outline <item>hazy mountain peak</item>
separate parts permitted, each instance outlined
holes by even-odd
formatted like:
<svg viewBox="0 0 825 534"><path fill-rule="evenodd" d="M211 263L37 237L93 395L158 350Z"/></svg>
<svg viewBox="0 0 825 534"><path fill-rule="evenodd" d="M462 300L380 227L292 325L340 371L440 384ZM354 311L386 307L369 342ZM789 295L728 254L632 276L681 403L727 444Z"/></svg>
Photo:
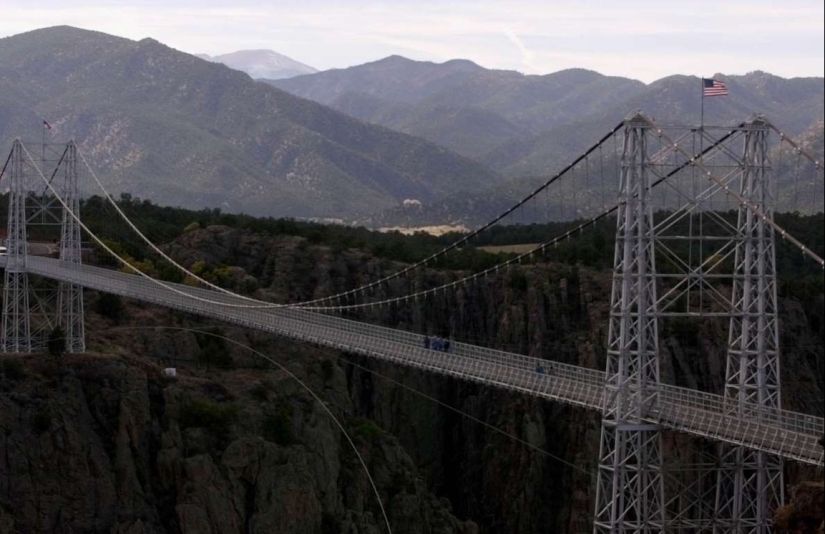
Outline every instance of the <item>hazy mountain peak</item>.
<svg viewBox="0 0 825 534"><path fill-rule="evenodd" d="M665 86L680 85L692 81L699 85L699 78L695 76L676 74L664 77L654 81L647 85L650 87Z"/></svg>
<svg viewBox="0 0 825 534"><path fill-rule="evenodd" d="M201 208L205 206L258 214L301 217L354 217L389 208L411 197L427 204L446 194L497 181L500 177L483 166L423 140L357 121L340 113L257 82L242 72L183 53L151 39L137 41L69 28L59 28L0 39L0 140L7 146L11 138L40 130L41 116L55 126L54 139L74 138L114 194L123 191L167 204Z"/></svg>
<svg viewBox="0 0 825 534"><path fill-rule="evenodd" d="M481 71L485 69L471 60L463 59L452 59L441 64L446 67L457 68L468 71Z"/></svg>
<svg viewBox="0 0 825 534"><path fill-rule="evenodd" d="M467 72L484 71L485 69L472 61L465 59L453 59L440 63L429 61L423 61L411 59L400 55L394 54L381 59L352 67L349 69L358 69L364 67L414 68L446 72Z"/></svg>
<svg viewBox="0 0 825 534"><path fill-rule="evenodd" d="M41 45L57 45L65 43L71 45L78 45L84 43L109 44L125 44L134 42L127 39L92 30L88 30L66 25L60 25L51 27L41 28L15 35L2 38L0 40L7 46L11 43L26 48Z"/></svg>
<svg viewBox="0 0 825 534"><path fill-rule="evenodd" d="M564 78L581 82L591 81L591 80L605 77L604 75L592 70L581 68L568 68L544 75L544 77L553 77Z"/></svg>
<svg viewBox="0 0 825 534"><path fill-rule="evenodd" d="M242 50L216 56L210 56L206 54L197 54L196 56L209 61L221 63L229 67L246 73L255 79L266 79L270 80L290 78L299 75L317 73L317 69L271 50L263 49Z"/></svg>

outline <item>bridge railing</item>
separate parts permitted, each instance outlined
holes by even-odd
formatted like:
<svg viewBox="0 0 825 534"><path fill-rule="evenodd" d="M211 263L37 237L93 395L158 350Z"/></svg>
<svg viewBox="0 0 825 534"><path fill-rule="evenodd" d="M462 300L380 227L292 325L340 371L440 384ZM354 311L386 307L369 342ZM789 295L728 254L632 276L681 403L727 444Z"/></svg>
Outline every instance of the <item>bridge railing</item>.
<svg viewBox="0 0 825 534"><path fill-rule="evenodd" d="M730 413L737 410L740 418L754 419L762 423L770 424L789 431L822 435L825 430L824 418L783 410L779 410L750 403L740 405L719 395L671 385L662 384L660 390L660 402L680 403L695 409L719 413ZM545 374L600 386L604 386L604 372L597 370L461 343L456 342L451 345L455 355L493 363L511 366L525 371L536 372L537 367L541 365ZM423 347L423 335L295 309L278 309L276 313L283 314L308 323L319 324L335 328L344 328L360 334L387 339L394 343L405 344L416 347Z"/></svg>
<svg viewBox="0 0 825 534"><path fill-rule="evenodd" d="M663 426L680 430L693 434L770 453L816 465L823 465L823 450L819 443L821 434L803 430L807 421L799 424L782 417L766 420L738 416L728 411L714 411L713 405L719 407L719 403L712 402L699 409L694 395L676 395L669 398L667 394L650 413L647 419ZM822 427L817 423L813 423L812 428Z"/></svg>
<svg viewBox="0 0 825 534"><path fill-rule="evenodd" d="M499 364L503 364L520 369L536 372L540 365L543 373L573 380L582 380L589 383L602 385L604 381L604 372L569 364L492 349L455 341L451 341L451 352L445 354L467 357ZM271 309L273 313L316 324L339 328L343 328L366 335L388 339L394 342L419 347L424 347L424 335L347 319L291 308Z"/></svg>
<svg viewBox="0 0 825 534"><path fill-rule="evenodd" d="M662 384L660 391L660 402L665 403L677 404L708 412L734 415L741 419L745 419L775 426L786 431L822 436L825 431L825 426L823 418L785 410L771 408L750 403L740 403L727 399L722 396L682 387Z"/></svg>
<svg viewBox="0 0 825 534"><path fill-rule="evenodd" d="M141 277L95 267L67 265L57 260L29 257L26 267L30 272L242 325L282 334L295 338L350 350L450 375L501 386L594 409L603 408L604 372L456 342L453 354L424 348L422 335L301 310L282 308L238 308L207 302L214 301L230 304L250 304L236 297L179 284L173 285L181 294L167 290ZM650 413L651 420L690 433L746 445L811 463L822 463L822 450L817 443L823 432L822 418L792 412L745 405L742 416L732 414L732 404L721 396L663 384L660 388L659 402ZM535 370L542 363L547 371L541 374ZM190 294L204 300L192 299Z"/></svg>

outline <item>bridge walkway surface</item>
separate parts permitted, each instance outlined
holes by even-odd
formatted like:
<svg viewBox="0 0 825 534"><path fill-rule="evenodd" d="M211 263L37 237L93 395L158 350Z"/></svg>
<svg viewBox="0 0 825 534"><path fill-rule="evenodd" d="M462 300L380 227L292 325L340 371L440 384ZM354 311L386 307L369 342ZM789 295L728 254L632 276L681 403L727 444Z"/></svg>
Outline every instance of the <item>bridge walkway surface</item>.
<svg viewBox="0 0 825 534"><path fill-rule="evenodd" d="M240 297L181 284L163 283L174 289L167 289L141 276L91 266L72 264L55 259L28 256L25 261L25 270L30 273L223 321L300 340L378 358L383 360L600 411L605 403L605 372L457 342L450 353L424 348L422 335L290 307L251 308L255 303ZM658 401L647 409L646 421L685 433L745 446L814 465L823 465L823 450L819 442L825 430L824 418L752 405L732 407L722 396L670 385L661 384ZM5 267L7 258L0 255L0 267ZM540 364L544 372L536 372Z"/></svg>

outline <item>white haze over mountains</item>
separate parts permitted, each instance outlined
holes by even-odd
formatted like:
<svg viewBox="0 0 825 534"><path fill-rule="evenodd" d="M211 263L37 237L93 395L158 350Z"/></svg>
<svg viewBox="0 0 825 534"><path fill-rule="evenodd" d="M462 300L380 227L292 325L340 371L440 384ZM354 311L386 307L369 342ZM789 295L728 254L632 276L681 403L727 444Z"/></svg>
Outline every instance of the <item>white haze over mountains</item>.
<svg viewBox="0 0 825 534"><path fill-rule="evenodd" d="M247 73L254 79L264 79L273 80L290 78L299 75L317 73L317 69L278 53L271 50L241 50L235 52L214 56L210 56L206 54L196 54L201 58L209 61L221 63L233 69Z"/></svg>

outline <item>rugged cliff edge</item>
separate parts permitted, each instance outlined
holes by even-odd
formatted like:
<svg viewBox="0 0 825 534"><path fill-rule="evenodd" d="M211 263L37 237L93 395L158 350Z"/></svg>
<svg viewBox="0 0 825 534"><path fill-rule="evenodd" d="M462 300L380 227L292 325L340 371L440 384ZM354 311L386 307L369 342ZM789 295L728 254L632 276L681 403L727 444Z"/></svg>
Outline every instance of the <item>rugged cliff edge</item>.
<svg viewBox="0 0 825 534"><path fill-rule="evenodd" d="M52 356L3 357L0 404L0 532L237 533L246 532L291 533L345 532L354 534L383 532L383 518L363 469L343 435L320 405L281 370L205 371L191 368L178 379L162 379L160 367L126 354L88 354L55 360ZM324 395L353 438L378 487L395 533L476 533L474 524L460 522L450 513L449 504L429 493L413 462L394 438L372 422L352 416L342 369L308 356L301 365L294 365L297 374Z"/></svg>
<svg viewBox="0 0 825 534"><path fill-rule="evenodd" d="M357 459L331 418L296 382L244 348L212 343L202 334L143 326L135 330L117 329L110 319L89 313L91 355L3 360L0 405L0 531L171 532L383 533L379 508ZM590 531L600 418L591 412L225 326L213 331L267 354L307 383L351 432L376 481L395 533L545 533ZM524 265L413 306L370 312L366 320L603 369L610 274L551 264ZM167 248L176 258L229 286L281 300L297 300L327 295L371 281L399 267L356 250L335 250L292 237L263 237L220 226L190 231ZM726 323L709 320L695 323L669 322L660 326L662 376L667 382L718 392L722 384ZM803 309L797 302L781 302L786 407L822 415L822 311ZM123 324L204 328L201 319L129 302ZM667 432L665 449L685 461L698 459L711 448L708 443ZM455 278L455 273L428 270L410 281L382 287L374 299ZM172 382L161 377L161 366L176 365L181 377ZM791 465L790 482L804 479L810 473ZM480 423L494 426L520 439L521 443Z"/></svg>

